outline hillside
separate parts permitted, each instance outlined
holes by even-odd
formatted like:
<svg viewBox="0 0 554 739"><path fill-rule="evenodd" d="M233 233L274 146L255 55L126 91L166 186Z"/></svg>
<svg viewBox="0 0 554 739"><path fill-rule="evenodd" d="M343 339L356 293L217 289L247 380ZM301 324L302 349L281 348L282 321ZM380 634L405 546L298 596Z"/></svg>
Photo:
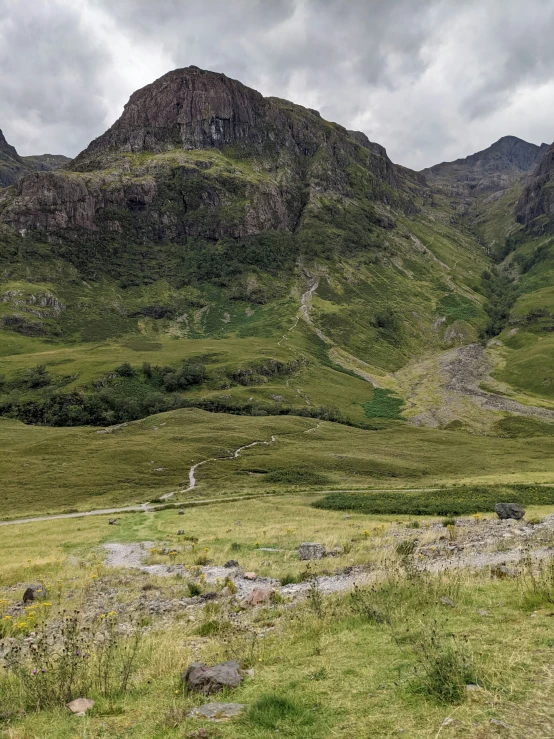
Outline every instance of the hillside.
<svg viewBox="0 0 554 739"><path fill-rule="evenodd" d="M176 70L133 94L117 122L66 166L55 171L30 173L0 193L0 331L2 338L0 414L26 422L54 425L111 425L185 407L247 415L302 415L375 429L406 423L496 435L547 435L554 420L554 402L544 376L517 378L503 357L510 343L495 339L513 321L518 305L509 278L495 266L496 246L487 244L488 229L504 255L508 236L525 228L515 221L515 192L544 149L509 136L474 156L417 173L392 163L383 147L294 103L264 96L223 75L190 67Z"/></svg>
<svg viewBox="0 0 554 739"><path fill-rule="evenodd" d="M56 169L68 163L70 159L62 155L52 155L48 154L38 155L34 155L22 157L17 153L16 149L7 142L1 130L0 131L0 188L7 187L13 184L27 173L35 171L48 171Z"/></svg>

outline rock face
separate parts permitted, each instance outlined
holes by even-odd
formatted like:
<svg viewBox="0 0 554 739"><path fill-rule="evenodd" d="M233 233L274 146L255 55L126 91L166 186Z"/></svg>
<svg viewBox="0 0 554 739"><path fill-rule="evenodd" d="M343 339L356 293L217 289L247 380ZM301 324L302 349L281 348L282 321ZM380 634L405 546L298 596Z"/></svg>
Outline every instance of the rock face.
<svg viewBox="0 0 554 739"><path fill-rule="evenodd" d="M13 184L27 173L34 171L46 171L56 169L68 163L70 159L61 155L41 155L22 157L18 154L15 148L8 143L1 129L0 132L0 187L7 187Z"/></svg>
<svg viewBox="0 0 554 739"><path fill-rule="evenodd" d="M508 189L516 182L520 181L537 166L548 150L548 145L543 143L541 147L512 136L505 136L486 149L464 158L449 162L443 162L421 171L430 185L466 203L478 195L496 193Z"/></svg>
<svg viewBox="0 0 554 739"><path fill-rule="evenodd" d="M531 225L542 216L551 217L554 213L554 143L537 166L524 189L517 206L517 213L516 217L518 222L527 225Z"/></svg>
<svg viewBox="0 0 554 739"><path fill-rule="evenodd" d="M202 663L194 663L189 666L182 677L183 681L190 689L205 695L209 695L220 691L225 688L236 688L244 680L244 675L237 660L232 660L209 667Z"/></svg>
<svg viewBox="0 0 554 739"><path fill-rule="evenodd" d="M503 520L510 519L520 520L524 517L525 511L522 507L517 504L513 503L497 503L495 506L495 510L499 518Z"/></svg>
<svg viewBox="0 0 554 739"><path fill-rule="evenodd" d="M384 148L369 141L365 135L324 120L315 112L276 98L267 98L227 76L190 67L170 72L132 95L119 120L104 134L95 140L63 171L30 173L17 183L15 191L0 195L0 220L22 235L38 231L56 242L60 239L72 242L94 241L99 267L107 262L99 252L108 242L141 243L183 243L191 239L242 239L268 231L296 231L307 208L318 206L322 197L363 207L364 218L378 227L393 228L393 219L370 212L370 204L377 202L413 213L413 193L423 185L419 176L391 163Z"/></svg>
<svg viewBox="0 0 554 739"><path fill-rule="evenodd" d="M322 544L313 542L303 542L299 547L298 553L300 560L309 560L320 559L324 557L326 552L325 548Z"/></svg>

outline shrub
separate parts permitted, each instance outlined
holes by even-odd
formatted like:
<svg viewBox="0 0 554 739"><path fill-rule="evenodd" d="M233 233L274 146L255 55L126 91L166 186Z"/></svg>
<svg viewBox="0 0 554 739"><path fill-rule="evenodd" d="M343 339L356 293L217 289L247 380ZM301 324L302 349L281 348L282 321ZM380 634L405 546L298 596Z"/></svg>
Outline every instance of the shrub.
<svg viewBox="0 0 554 739"><path fill-rule="evenodd" d="M417 677L412 684L412 688L417 692L421 692L442 703L462 703L466 697L468 684L479 684L481 681L476 669L472 654L467 643L454 636L447 636L442 633L435 621L428 629L418 636L407 638L416 661Z"/></svg>
<svg viewBox="0 0 554 739"><path fill-rule="evenodd" d="M19 641L13 645L5 658L6 667L18 683L25 705L31 708L37 709L64 704L73 699L87 694L91 690L109 698L116 696L127 691L134 672L144 629L142 619L135 620L126 636L120 631L116 612L102 615L92 627L85 626L81 612L75 611L64 615L62 619L42 624L31 638L28 651L23 651Z"/></svg>
<svg viewBox="0 0 554 739"><path fill-rule="evenodd" d="M443 527L456 526L456 519L454 518L446 518L442 520L442 525Z"/></svg>
<svg viewBox="0 0 554 739"><path fill-rule="evenodd" d="M193 581L188 581L187 586L189 592L189 596L191 597L198 596L202 593L202 589L201 586Z"/></svg>
<svg viewBox="0 0 554 739"><path fill-rule="evenodd" d="M372 400L362 404L365 416L369 418L385 418L401 420L401 413L405 402L390 390L381 388L374 388Z"/></svg>
<svg viewBox="0 0 554 739"><path fill-rule="evenodd" d="M408 539L402 541L397 544L396 549L397 554L403 557L406 557L412 554L415 550L417 546L417 542L412 539Z"/></svg>
<svg viewBox="0 0 554 739"><path fill-rule="evenodd" d="M480 512L493 512L495 504L503 498L524 506L535 505L554 505L554 486L524 485L509 487L461 486L422 493L418 492L378 493L332 493L311 504L317 508L331 510L352 511L368 514L383 514L432 515L449 517Z"/></svg>

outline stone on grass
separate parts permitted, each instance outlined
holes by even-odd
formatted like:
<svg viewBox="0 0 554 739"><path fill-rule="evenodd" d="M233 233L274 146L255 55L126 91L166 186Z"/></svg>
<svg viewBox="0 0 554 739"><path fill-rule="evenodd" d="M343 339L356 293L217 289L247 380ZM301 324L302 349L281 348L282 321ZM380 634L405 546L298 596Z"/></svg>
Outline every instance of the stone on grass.
<svg viewBox="0 0 554 739"><path fill-rule="evenodd" d="M239 565L238 561L231 559L232 560L228 560L224 565L225 568L231 568L238 567Z"/></svg>
<svg viewBox="0 0 554 739"><path fill-rule="evenodd" d="M184 515L185 513L184 509L179 509L178 511L178 515Z"/></svg>
<svg viewBox="0 0 554 739"><path fill-rule="evenodd" d="M237 715L242 711L245 706L244 704L234 703L209 703L199 707L193 708L189 713L189 717L203 718L214 721L219 721L227 719Z"/></svg>
<svg viewBox="0 0 554 739"><path fill-rule="evenodd" d="M242 604L245 608L246 606L255 607L264 604L269 603L274 593L274 589L269 587L256 587L250 594L243 599Z"/></svg>
<svg viewBox="0 0 554 739"><path fill-rule="evenodd" d="M298 552L300 560L309 560L320 559L325 556L325 548L322 544L314 542L303 542L299 547Z"/></svg>
<svg viewBox="0 0 554 739"><path fill-rule="evenodd" d="M185 531L181 529L177 531L177 535L179 536L184 535Z"/></svg>
<svg viewBox="0 0 554 739"><path fill-rule="evenodd" d="M117 525L117 519L115 518L110 518L108 522L109 525Z"/></svg>
<svg viewBox="0 0 554 739"><path fill-rule="evenodd" d="M440 599L442 605L453 608L455 607L455 603L449 598L445 596L440 597Z"/></svg>
<svg viewBox="0 0 554 739"><path fill-rule="evenodd" d="M84 698L79 698L75 699L69 703L67 705L71 712L78 716L85 716L86 712L92 708L96 703L92 700Z"/></svg>
<svg viewBox="0 0 554 739"><path fill-rule="evenodd" d="M502 563L495 566L491 567L491 576L499 579L503 579L514 578L516 575L515 571L511 568L507 567L505 563Z"/></svg>
<svg viewBox="0 0 554 739"><path fill-rule="evenodd" d="M23 595L23 603L27 603L32 602L36 600L45 600L47 596L47 591L44 585L38 584L28 585Z"/></svg>
<svg viewBox="0 0 554 739"><path fill-rule="evenodd" d="M244 675L237 660L230 660L210 667L202 663L192 663L182 675L182 679L189 689L206 695L210 695L220 691L225 688L237 688L244 679Z"/></svg>
<svg viewBox="0 0 554 739"><path fill-rule="evenodd" d="M495 511L500 519L503 520L512 519L519 520L523 518L525 514L525 510L517 504L513 503L497 503L495 506Z"/></svg>
<svg viewBox="0 0 554 739"><path fill-rule="evenodd" d="M244 579L248 580L253 581L257 579L257 575L255 572L252 571L244 573Z"/></svg>

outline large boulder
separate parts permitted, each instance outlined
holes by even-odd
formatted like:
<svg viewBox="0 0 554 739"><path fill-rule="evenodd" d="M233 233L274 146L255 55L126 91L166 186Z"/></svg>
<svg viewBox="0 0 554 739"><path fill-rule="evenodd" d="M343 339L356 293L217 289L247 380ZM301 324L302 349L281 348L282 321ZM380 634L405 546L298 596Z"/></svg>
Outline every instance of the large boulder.
<svg viewBox="0 0 554 739"><path fill-rule="evenodd" d="M324 557L326 553L325 547L322 544L313 542L303 542L299 547L298 552L300 560L309 560L320 559Z"/></svg>
<svg viewBox="0 0 554 739"><path fill-rule="evenodd" d="M510 519L520 520L524 517L525 511L522 507L517 504L513 503L497 503L495 506L495 510L499 518L503 520Z"/></svg>
<svg viewBox="0 0 554 739"><path fill-rule="evenodd" d="M238 660L231 660L209 667L202 663L192 663L181 677L189 689L207 695L219 692L225 688L237 688L244 679L244 673L241 669Z"/></svg>

